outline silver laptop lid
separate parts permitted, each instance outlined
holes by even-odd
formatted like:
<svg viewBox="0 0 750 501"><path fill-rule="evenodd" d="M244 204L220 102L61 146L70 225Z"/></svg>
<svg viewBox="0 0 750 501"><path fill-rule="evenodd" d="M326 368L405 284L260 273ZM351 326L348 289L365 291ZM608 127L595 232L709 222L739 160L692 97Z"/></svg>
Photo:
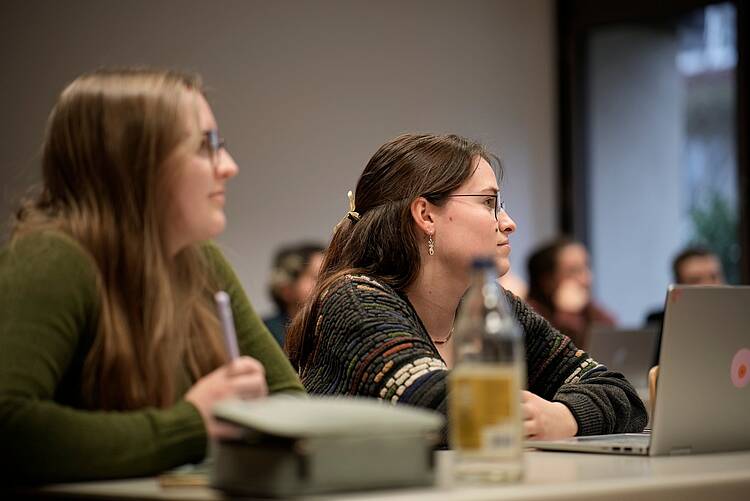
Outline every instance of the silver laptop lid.
<svg viewBox="0 0 750 501"><path fill-rule="evenodd" d="M622 373L639 392L647 390L648 372L652 365L657 351L658 329L620 329L612 327L597 326L593 328L590 335L588 352L597 362L601 363L611 370Z"/></svg>
<svg viewBox="0 0 750 501"><path fill-rule="evenodd" d="M748 416L750 410L750 286L670 286L667 295L661 345L660 371L657 386L650 454L655 455L725 451L750 449L750 432Z"/></svg>

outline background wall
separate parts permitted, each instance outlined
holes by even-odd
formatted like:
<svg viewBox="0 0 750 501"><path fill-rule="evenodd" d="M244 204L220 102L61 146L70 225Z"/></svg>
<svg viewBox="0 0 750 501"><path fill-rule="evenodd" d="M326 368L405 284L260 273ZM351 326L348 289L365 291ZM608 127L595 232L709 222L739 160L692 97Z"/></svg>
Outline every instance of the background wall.
<svg viewBox="0 0 750 501"><path fill-rule="evenodd" d="M148 0L59 2L34 0L4 1L0 7L0 56L4 64L0 79L0 211L9 215L26 188L39 180L39 151L46 117L62 87L80 73L104 65L150 65L198 71L212 90L210 100L230 150L242 171L229 185L227 208L229 227L220 239L257 309L263 314L271 310L265 289L272 252L279 244L301 239L328 240L333 226L347 211L346 190L353 189L360 171L380 144L403 131L452 132L478 139L500 154L506 166L505 200L520 229L512 240L515 270L525 277L525 257L531 247L555 232L555 180L553 11L551 0L505 1L321 1L225 0L221 2Z"/></svg>

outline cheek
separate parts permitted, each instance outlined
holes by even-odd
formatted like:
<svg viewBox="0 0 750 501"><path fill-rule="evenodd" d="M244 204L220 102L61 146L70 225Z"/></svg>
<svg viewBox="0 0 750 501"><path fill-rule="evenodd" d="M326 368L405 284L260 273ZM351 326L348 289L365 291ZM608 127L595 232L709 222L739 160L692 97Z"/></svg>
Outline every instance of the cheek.
<svg viewBox="0 0 750 501"><path fill-rule="evenodd" d="M461 217L457 214L448 218L448 223L443 230L445 234L443 240L448 240L451 248L457 252L463 254L467 253L488 255L494 253L497 245L497 225L494 218L480 217Z"/></svg>
<svg viewBox="0 0 750 501"><path fill-rule="evenodd" d="M178 186L178 183L174 183L167 194L167 199L164 210L165 216L164 224L174 230L182 229L186 225L185 208L186 205L183 199L182 193Z"/></svg>
<svg viewBox="0 0 750 501"><path fill-rule="evenodd" d="M172 195L172 211L171 216L173 221L182 226L190 225L191 221L195 220L195 214L199 210L197 201L193 195L190 184L184 183L175 183Z"/></svg>
<svg viewBox="0 0 750 501"><path fill-rule="evenodd" d="M170 201L167 207L167 224L174 230L178 231L191 238L203 238L210 237L223 230L225 223L223 212L212 206L200 179L183 177L173 182L169 193Z"/></svg>

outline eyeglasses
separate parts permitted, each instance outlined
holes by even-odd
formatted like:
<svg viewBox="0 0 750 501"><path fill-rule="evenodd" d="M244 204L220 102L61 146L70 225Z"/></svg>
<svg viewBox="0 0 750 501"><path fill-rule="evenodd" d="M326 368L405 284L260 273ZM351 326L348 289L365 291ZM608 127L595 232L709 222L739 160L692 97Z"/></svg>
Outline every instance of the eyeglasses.
<svg viewBox="0 0 750 501"><path fill-rule="evenodd" d="M203 140L201 144L201 151L206 151L210 159L212 165L214 168L218 165L220 151L226 147L226 143L224 139L220 137L217 129L211 129L203 132Z"/></svg>
<svg viewBox="0 0 750 501"><path fill-rule="evenodd" d="M493 195L487 194L465 194L447 195L446 198L459 197L485 197L486 199L483 203L489 209L493 210L494 214L496 220L498 220L498 214L500 210L505 211L506 205L504 201L500 198L500 194L498 193Z"/></svg>

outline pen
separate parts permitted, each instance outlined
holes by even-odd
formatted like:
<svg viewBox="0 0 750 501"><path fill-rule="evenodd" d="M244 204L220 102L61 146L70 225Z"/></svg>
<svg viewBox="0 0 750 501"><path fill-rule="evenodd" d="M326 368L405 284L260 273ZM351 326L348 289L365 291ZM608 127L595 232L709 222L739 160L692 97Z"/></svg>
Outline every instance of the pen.
<svg viewBox="0 0 750 501"><path fill-rule="evenodd" d="M230 361L239 358L239 352L232 312L230 305L230 299L228 294L224 291L218 291L214 296L222 326L224 339L227 351Z"/></svg>

